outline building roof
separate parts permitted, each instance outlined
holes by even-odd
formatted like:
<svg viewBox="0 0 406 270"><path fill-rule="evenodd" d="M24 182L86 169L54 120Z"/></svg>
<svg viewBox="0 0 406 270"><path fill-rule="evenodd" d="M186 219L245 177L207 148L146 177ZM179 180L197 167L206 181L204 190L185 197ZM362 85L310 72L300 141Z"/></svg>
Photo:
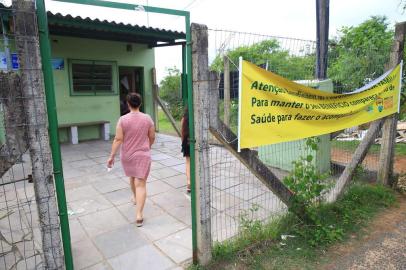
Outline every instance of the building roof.
<svg viewBox="0 0 406 270"><path fill-rule="evenodd" d="M120 23L113 21L94 19L88 17L84 18L79 16L74 17L71 15L63 15L60 13L54 13L47 11L49 33L52 35L57 35L77 37L104 40L119 41L123 42L147 44L148 46L153 47L161 43L166 43L171 44L176 42L176 40L186 40L186 35L182 32L174 31L157 28L136 25ZM6 13L11 16L10 7L4 5L0 3L0 13Z"/></svg>
<svg viewBox="0 0 406 270"><path fill-rule="evenodd" d="M177 40L186 38L185 34L181 32L149 27L127 24L111 21L87 18L83 18L79 16L74 17L70 15L63 15L59 13L54 14L47 11L49 29L50 35L58 35L107 40L147 44L152 47L158 44L158 42L173 43Z"/></svg>

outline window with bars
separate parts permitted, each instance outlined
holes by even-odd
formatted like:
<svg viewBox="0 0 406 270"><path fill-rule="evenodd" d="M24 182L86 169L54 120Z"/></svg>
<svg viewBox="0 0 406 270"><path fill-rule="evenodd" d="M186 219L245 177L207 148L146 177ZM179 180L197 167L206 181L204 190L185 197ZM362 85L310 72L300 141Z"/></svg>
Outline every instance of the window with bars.
<svg viewBox="0 0 406 270"><path fill-rule="evenodd" d="M115 62L94 61L82 60L69 60L71 95L108 95L117 93L117 82L116 78L117 70Z"/></svg>

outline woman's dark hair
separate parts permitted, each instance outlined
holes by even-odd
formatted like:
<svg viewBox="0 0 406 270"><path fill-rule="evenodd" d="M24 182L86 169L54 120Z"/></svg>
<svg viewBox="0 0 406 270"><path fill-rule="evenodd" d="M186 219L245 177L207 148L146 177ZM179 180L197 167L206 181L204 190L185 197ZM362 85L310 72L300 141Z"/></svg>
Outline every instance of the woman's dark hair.
<svg viewBox="0 0 406 270"><path fill-rule="evenodd" d="M181 135L182 139L188 138L189 136L189 126L188 113L188 109L189 108L185 107L183 116L183 120L181 130Z"/></svg>
<svg viewBox="0 0 406 270"><path fill-rule="evenodd" d="M135 109L140 107L142 103L142 99L140 95L137 93L130 93L126 96L126 100L130 106L131 107Z"/></svg>

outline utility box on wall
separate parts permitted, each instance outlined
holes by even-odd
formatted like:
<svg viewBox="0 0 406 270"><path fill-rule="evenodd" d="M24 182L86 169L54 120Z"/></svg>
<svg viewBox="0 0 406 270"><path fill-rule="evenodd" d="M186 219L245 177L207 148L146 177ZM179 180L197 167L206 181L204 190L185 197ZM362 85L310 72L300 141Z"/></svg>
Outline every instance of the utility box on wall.
<svg viewBox="0 0 406 270"><path fill-rule="evenodd" d="M264 146L258 147L258 154L260 159L267 165L287 171L291 171L293 168L293 161L297 161L302 156L306 156L309 154L313 155L314 159L314 163L318 171L322 173L330 172L331 150L330 134L318 136L319 140L320 138L317 151L306 151L306 139ZM331 80L325 80L321 81L315 80L310 81L295 81L298 83L321 90L326 92L333 93L333 84Z"/></svg>

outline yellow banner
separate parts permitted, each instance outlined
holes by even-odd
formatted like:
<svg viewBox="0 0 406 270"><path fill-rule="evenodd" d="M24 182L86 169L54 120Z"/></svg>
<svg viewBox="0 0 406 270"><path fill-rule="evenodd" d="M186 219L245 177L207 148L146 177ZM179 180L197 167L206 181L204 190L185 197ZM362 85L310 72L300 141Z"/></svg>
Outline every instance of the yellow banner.
<svg viewBox="0 0 406 270"><path fill-rule="evenodd" d="M253 64L246 61L240 60L239 113L239 149L247 148L296 140L313 136L325 134L366 123L389 115L399 111L401 80L401 64L386 73L366 86L346 94L333 94L314 89L288 80L273 73L260 68Z"/></svg>

